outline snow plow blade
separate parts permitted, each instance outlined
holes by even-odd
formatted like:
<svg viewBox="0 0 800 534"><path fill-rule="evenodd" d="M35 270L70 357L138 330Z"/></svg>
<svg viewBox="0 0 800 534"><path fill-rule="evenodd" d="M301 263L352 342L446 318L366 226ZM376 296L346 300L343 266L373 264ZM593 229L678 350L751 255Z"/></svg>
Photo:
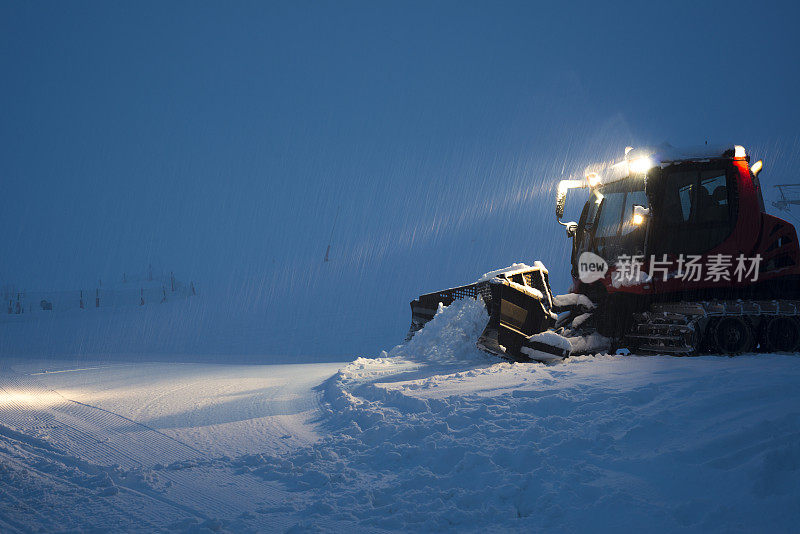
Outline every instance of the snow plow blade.
<svg viewBox="0 0 800 534"><path fill-rule="evenodd" d="M540 333L554 326L557 317L553 310L553 298L550 288L546 269L540 263L536 266L502 272L489 279L483 279L475 283L423 295L411 302L412 322L406 339L408 340L436 314L439 304L447 306L456 300L465 298L482 299L486 306L490 318L477 343L478 347L486 351L514 361L531 361L530 357L523 350L530 336ZM568 356L561 347L542 347L537 343L537 352L552 353L554 359Z"/></svg>

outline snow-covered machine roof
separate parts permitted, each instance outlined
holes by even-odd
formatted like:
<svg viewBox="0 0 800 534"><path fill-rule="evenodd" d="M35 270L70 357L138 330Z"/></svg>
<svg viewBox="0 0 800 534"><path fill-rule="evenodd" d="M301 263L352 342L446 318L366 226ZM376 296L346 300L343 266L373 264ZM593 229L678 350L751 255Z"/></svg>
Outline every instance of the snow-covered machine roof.
<svg viewBox="0 0 800 534"><path fill-rule="evenodd" d="M688 162L702 162L723 159L736 159L743 160L747 158L747 154L743 146L737 145L724 145L677 148L668 143L664 143L655 147L626 148L624 157L621 161L613 162L603 162L592 164L586 167L583 177L579 178L572 177L559 182L557 190L556 205L556 217L560 222L563 214L567 191L574 188L595 188L622 180L631 176L645 176L648 171L656 167L664 168L674 164Z"/></svg>
<svg viewBox="0 0 800 534"><path fill-rule="evenodd" d="M644 147L632 149L626 153L625 159L631 161L643 157L649 157L663 167L672 163L687 161L706 161L714 159L730 159L736 157L745 157L744 148L739 145L703 145L691 147L674 147L667 142L654 147Z"/></svg>

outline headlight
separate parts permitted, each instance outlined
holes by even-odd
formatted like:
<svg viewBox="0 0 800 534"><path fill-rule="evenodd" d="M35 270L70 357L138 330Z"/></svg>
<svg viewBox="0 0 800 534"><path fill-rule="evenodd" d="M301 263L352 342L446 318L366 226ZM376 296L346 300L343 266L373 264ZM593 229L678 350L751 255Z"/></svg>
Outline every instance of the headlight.
<svg viewBox="0 0 800 534"><path fill-rule="evenodd" d="M601 180L600 176L596 173L590 173L585 176L590 187L593 188L600 184Z"/></svg>
<svg viewBox="0 0 800 534"><path fill-rule="evenodd" d="M653 160L648 157L642 157L633 160L629 162L629 170L634 173L639 174L643 174L648 172L654 165Z"/></svg>

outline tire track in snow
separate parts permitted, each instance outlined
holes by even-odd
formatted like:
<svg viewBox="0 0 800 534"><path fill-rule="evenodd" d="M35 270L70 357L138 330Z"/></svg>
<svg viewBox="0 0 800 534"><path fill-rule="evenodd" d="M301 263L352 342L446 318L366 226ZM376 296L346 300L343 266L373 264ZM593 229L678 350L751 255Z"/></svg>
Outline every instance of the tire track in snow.
<svg viewBox="0 0 800 534"><path fill-rule="evenodd" d="M10 416L28 425L34 419L51 426L56 425L70 430L69 436L82 446L80 452L89 459L95 461L109 458L108 451L114 452L110 456L112 462L128 467L146 466L155 453L164 464L203 456L202 452L176 439L146 425L105 409L68 398L59 392L26 375L15 373L0 378L0 387L15 409ZM141 428L141 432L128 432L130 426Z"/></svg>
<svg viewBox="0 0 800 534"><path fill-rule="evenodd" d="M47 439L71 452L74 462L88 461L94 464L110 466L119 465L126 470L150 466L154 457L166 465L187 463L191 465L194 460L206 457L202 452L144 424L140 424L128 418L89 404L71 400L45 386L40 386L25 375L11 374L0 379L0 390L3 395L0 405L0 425L8 421L19 430L45 430ZM213 497L195 482L194 477L175 469L159 470L159 476L171 482L170 492L181 502L192 503L184 510L202 519L209 519L201 510L213 510L221 515L231 517L245 510L230 496L224 500ZM132 425L142 430L135 432L127 431Z"/></svg>
<svg viewBox="0 0 800 534"><path fill-rule="evenodd" d="M145 424L116 413L97 406L70 399L64 399L70 402L95 410L103 412L119 418L129 422L133 425L141 427L147 431L152 432L166 439L174 442L183 447L187 448L203 457L204 453L188 444Z"/></svg>
<svg viewBox="0 0 800 534"><path fill-rule="evenodd" d="M3 502L11 501L24 511L24 523L10 519L11 507L6 506L5 520L13 521L17 529L24 532L31 530L31 519L36 519L35 524L50 529L70 527L63 517L74 511L63 505L46 513L32 507L23 499L16 496L13 492L25 493L25 487L46 488L48 494L55 494L60 499L74 499L81 503L81 507L89 506L96 512L108 513L115 512L115 521L129 517L131 527L144 527L155 528L159 523L166 524L188 514L202 519L196 511L182 507L151 492L142 492L126 485L114 468L98 466L63 453L45 441L34 438L0 425L0 460L6 480L14 465L17 473L24 473L26 481L14 476L13 484L4 484ZM129 499L132 495L140 506L131 506ZM120 492L130 494L120 498L114 498ZM51 517L53 511L60 517ZM174 510L169 513L164 507ZM45 503L38 502L39 507Z"/></svg>
<svg viewBox="0 0 800 534"><path fill-rule="evenodd" d="M154 529L166 527L176 515L196 521L233 521L252 530L286 528L289 517L259 510L283 508L297 497L281 483L245 468L247 457L239 453L228 455L223 447L216 452L202 452L203 445L186 439L186 434L154 428L142 406L163 404L169 408L173 402L167 395L132 397L132 409L122 414L115 408L97 406L93 398L104 399L103 394L114 389L90 387L84 379L73 383L49 380L49 374L25 374L6 368L0 379L0 426L0 467L4 459L2 445L10 432L47 444L61 456L48 458L32 451L15 462L18 469L28 469L39 481L46 480L53 487L71 487L73 492L88 492L93 496L95 490L70 483L51 473L37 473L40 465L48 472L54 464L65 463L104 473L113 481L121 499L131 501L118 510L105 504L113 517L135 517L135 507L163 510L149 515ZM263 438L261 451L276 451L309 443L315 436L308 422L321 412L321 392L310 389L326 369L317 366L298 380L296 371L281 368L274 376L270 368L269 386L246 391L230 389L231 397L211 406L216 410L230 402L236 416L247 426L251 420L259 423L249 427L250 438ZM176 380L177 396L191 408L198 379L205 380L203 395L215 389L217 379L228 381L244 375L238 369L221 367L212 371L207 377L191 375L191 382ZM31 518L22 528L27 531L37 528L52 529L43 518ZM189 431L194 420L202 426L210 412L188 412ZM158 480L147 479L133 483L129 481L142 474ZM222 435L236 432L236 426L222 429ZM27 504L23 494L20 503Z"/></svg>

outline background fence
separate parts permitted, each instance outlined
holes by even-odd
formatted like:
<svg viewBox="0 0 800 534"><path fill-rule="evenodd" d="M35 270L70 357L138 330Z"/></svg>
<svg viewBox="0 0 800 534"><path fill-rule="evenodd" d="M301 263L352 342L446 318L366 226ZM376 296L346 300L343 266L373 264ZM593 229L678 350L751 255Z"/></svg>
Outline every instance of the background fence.
<svg viewBox="0 0 800 534"><path fill-rule="evenodd" d="M83 309L108 308L112 309L159 304L175 300L186 299L196 294L194 282L185 283L176 279L172 273L156 275L150 270L143 275L129 277L124 274L121 281L106 286L100 280L94 287L62 291L31 291L19 290L8 284L0 290L3 300L0 306L0 317L30 314L41 314Z"/></svg>

